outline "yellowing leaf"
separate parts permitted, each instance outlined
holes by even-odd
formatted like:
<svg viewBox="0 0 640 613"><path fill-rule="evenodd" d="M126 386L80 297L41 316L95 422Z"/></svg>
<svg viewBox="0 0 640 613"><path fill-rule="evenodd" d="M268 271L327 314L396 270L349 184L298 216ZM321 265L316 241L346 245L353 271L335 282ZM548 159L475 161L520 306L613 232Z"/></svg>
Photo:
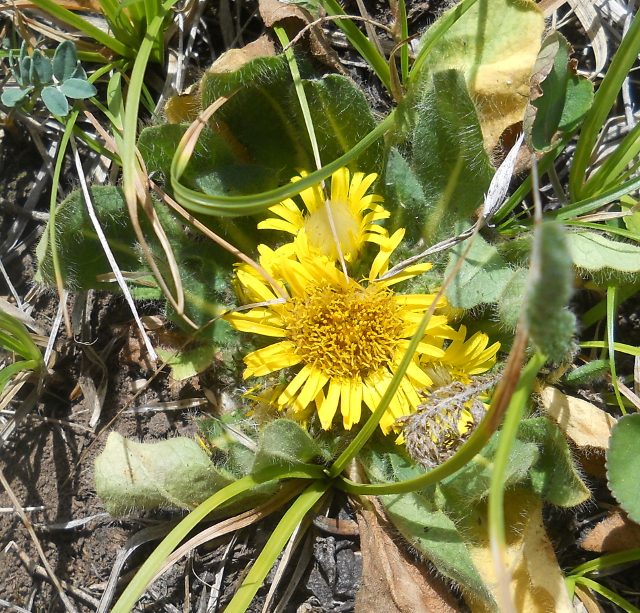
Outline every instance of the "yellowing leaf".
<svg viewBox="0 0 640 613"><path fill-rule="evenodd" d="M507 530L506 572L511 572L510 589L517 613L574 613L565 584L563 575L542 521L542 500L522 487L505 493L505 519ZM466 531L471 542L469 549L472 558L482 577L494 596L498 601L498 580L489 545L488 524L486 504L476 505L460 528ZM482 601L472 599L464 594L473 613L489 613Z"/></svg>
<svg viewBox="0 0 640 613"><path fill-rule="evenodd" d="M478 2L448 31L434 48L429 58L429 68L434 72L454 68L464 72L469 91L476 104L483 132L485 149L490 152L494 149L505 129L514 124L522 121L530 92L530 81L540 47L544 24L542 13L535 3L528 0L492 0L488 2Z"/></svg>

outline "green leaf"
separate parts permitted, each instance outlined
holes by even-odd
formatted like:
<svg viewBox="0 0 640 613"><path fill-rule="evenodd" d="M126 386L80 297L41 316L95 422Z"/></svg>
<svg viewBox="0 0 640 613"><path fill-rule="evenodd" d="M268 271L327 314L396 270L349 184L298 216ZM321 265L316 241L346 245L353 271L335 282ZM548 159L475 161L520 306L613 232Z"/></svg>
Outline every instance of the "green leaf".
<svg viewBox="0 0 640 613"><path fill-rule="evenodd" d="M243 86L215 115L216 119L224 122L228 130L222 133L230 149L234 151L239 164L255 163L270 171L274 183L287 181L301 170L311 171L315 168L311 146L288 66L283 56L254 58L231 72L210 71L202 78L202 103L205 108L221 96L229 93L238 86ZM306 63L300 62L299 67L309 102L311 115L316 131L322 164L330 163L357 144L376 124L364 95L351 81L338 75L328 75L318 80ZM351 170L375 171L380 163L381 147L373 145Z"/></svg>
<svg viewBox="0 0 640 613"><path fill-rule="evenodd" d="M19 64L19 71L22 77L23 85L25 86L33 84L31 80L32 70L31 72L32 63L32 59L28 54L23 57L21 52L21 58Z"/></svg>
<svg viewBox="0 0 640 613"><path fill-rule="evenodd" d="M507 284L514 274L512 270L502 258L495 247L477 235L467 257L457 274L447 289L446 294L453 307L468 309L484 303L496 303L505 290ZM466 241L457 245L451 250L449 262L445 275L449 275L468 246ZM462 225L457 225L456 234L463 230Z"/></svg>
<svg viewBox="0 0 640 613"><path fill-rule="evenodd" d="M454 517L464 513L465 509L470 505L485 499L489 494L494 459L499 438L494 434L481 453L473 459L463 468L441 482L437 487L438 499L438 505ZM509 464L504 483L508 487L525 481L531 468L539 460L539 453L536 445L526 441L516 440L509 458Z"/></svg>
<svg viewBox="0 0 640 613"><path fill-rule="evenodd" d="M165 124L167 125L147 127L141 131L137 146L144 160L149 173L156 172L163 172L165 179L169 177L172 158L175 150L188 127L188 124ZM222 137L209 128L204 128L185 172L185 180L193 183L195 178L213 172L216 168L225 167L232 164L236 161L230 148Z"/></svg>
<svg viewBox="0 0 640 613"><path fill-rule="evenodd" d="M576 129L590 107L593 97L593 85L585 78L575 74L575 68L570 60L571 46L559 32L554 32L545 39L536 63L533 80L539 91L539 97L534 98L528 107L525 116L525 129L530 136L530 144L538 151L549 150L555 135L558 131L568 132Z"/></svg>
<svg viewBox="0 0 640 613"><path fill-rule="evenodd" d="M286 419L278 419L263 427L260 433L259 444L252 469L253 474L275 465L280 465L292 467L299 464L312 463L319 459L326 461L330 458L323 457L323 450L310 435L308 431L297 422Z"/></svg>
<svg viewBox="0 0 640 613"><path fill-rule="evenodd" d="M441 511L433 508L424 497L417 493L394 495L380 496L380 498L390 519L404 537L415 549L428 558L442 575L454 581L491 606L496 606L493 599L474 565L464 540L453 521Z"/></svg>
<svg viewBox="0 0 640 613"><path fill-rule="evenodd" d="M53 74L59 82L63 82L72 77L76 68L78 61L76 49L74 43L68 40L60 43L55 52L53 58Z"/></svg>
<svg viewBox="0 0 640 613"><path fill-rule="evenodd" d="M97 93L95 86L87 81L79 78L70 78L60 85L60 91L66 96L73 99L86 99L95 96Z"/></svg>
<svg viewBox="0 0 640 613"><path fill-rule="evenodd" d="M6 89L2 92L1 99L3 104L10 108L21 105L28 97L30 92L34 90L34 86L31 85L23 89L14 88Z"/></svg>
<svg viewBox="0 0 640 613"><path fill-rule="evenodd" d="M81 190L76 190L59 205L56 217L56 235L59 239L58 252L63 280L66 288L76 291L85 291L89 289L115 290L115 284L97 281L97 276L111 274L111 268L91 223ZM137 249L137 240L131 224L122 189L112 186L90 188L97 215L120 269L126 272L143 272L149 276L140 279L140 289L148 288L145 298L158 298L162 296L155 286L155 282L148 267L141 265L140 255ZM39 283L55 286L55 279L47 230L44 234L37 252L39 263L39 268L36 278ZM147 236L152 237L152 233L148 231Z"/></svg>
<svg viewBox="0 0 640 613"><path fill-rule="evenodd" d="M526 307L526 314L529 333L533 342L540 351L554 361L562 361L572 349L576 322L575 315L566 309L573 290L574 275L570 253L563 226L555 222L544 222L541 227L539 240L540 256L539 274L533 279L533 284Z"/></svg>
<svg viewBox="0 0 640 613"><path fill-rule="evenodd" d="M578 75L572 73L567 85L566 97L561 119L557 129L562 132L570 132L576 129L583 120L593 103L594 95L594 84L585 77Z"/></svg>
<svg viewBox="0 0 640 613"><path fill-rule="evenodd" d="M172 357L167 363L171 368L171 378L176 381L182 381L190 378L205 370L212 364L217 348L213 345L207 344L188 351L183 351ZM158 354L164 361L171 357L172 352L161 349L157 349Z"/></svg>
<svg viewBox="0 0 640 613"><path fill-rule="evenodd" d="M463 537L458 531L454 522L441 510L437 509L435 505L424 492L413 492L408 494L380 496L380 498L392 522L410 544L427 557L444 576L455 581L494 607L495 603L473 564ZM425 473L407 458L397 453L403 448L395 446L391 451L380 448L364 448L361 454L361 460L370 480L375 483L389 483L413 478Z"/></svg>
<svg viewBox="0 0 640 613"><path fill-rule="evenodd" d="M516 329L519 319L521 310L528 285L529 270L523 268L515 271L504 287L504 289L498 300L498 311L500 322L512 330Z"/></svg>
<svg viewBox="0 0 640 613"><path fill-rule="evenodd" d="M591 496L590 492L576 471L572 459L572 455L562 431L556 424L544 417L523 420L518 431L518 438L524 441L534 443L538 446L540 457L530 471L529 477L532 488L539 495L552 504L562 507L572 507L586 502Z"/></svg>
<svg viewBox="0 0 640 613"><path fill-rule="evenodd" d="M69 112L69 104L66 97L55 86L47 86L42 90L41 95L43 101L50 112L55 115L61 117L67 116Z"/></svg>
<svg viewBox="0 0 640 613"><path fill-rule="evenodd" d="M585 232L571 232L567 234L566 239L571 257L575 266L581 269L593 272L601 272L607 276L621 276L616 273L636 273L640 271L640 246L631 243L611 240L598 233L589 231Z"/></svg>
<svg viewBox="0 0 640 613"><path fill-rule="evenodd" d="M409 163L396 148L390 148L387 152L387 158L381 180L378 185L385 200L385 208L393 212L392 218L387 221L392 225L389 229L390 234L401 227L406 229L405 239L409 244L414 244L421 239L423 222L428 206L425 193Z"/></svg>
<svg viewBox="0 0 640 613"><path fill-rule="evenodd" d="M32 56L31 74L30 77L33 84L48 84L52 82L52 76L53 74L51 61L39 50L35 49Z"/></svg>
<svg viewBox="0 0 640 613"><path fill-rule="evenodd" d="M482 133L474 105L468 92L463 74L453 69L434 75L417 106L418 117L413 136L413 154L412 167L424 191L427 203L427 209L423 229L423 236L428 245L453 235L455 222L470 216L482 202L494 173L491 163L484 149Z"/></svg>
<svg viewBox="0 0 640 613"><path fill-rule="evenodd" d="M609 488L622 507L633 521L640 524L640 489L637 485L640 481L640 468L638 442L640 438L640 414L623 415L612 429L607 454L607 475L609 483Z"/></svg>
<svg viewBox="0 0 640 613"><path fill-rule="evenodd" d="M94 477L97 492L109 513L115 516L123 515L134 509L147 509L170 506L186 509L192 509L233 481L216 470L216 469L203 449L194 440L179 437L156 443L140 443L126 439L116 432L110 432L105 448L96 459Z"/></svg>
<svg viewBox="0 0 640 613"><path fill-rule="evenodd" d="M581 366L565 375L564 380L565 383L571 385L583 385L601 377L610 370L610 361L603 359L595 359Z"/></svg>

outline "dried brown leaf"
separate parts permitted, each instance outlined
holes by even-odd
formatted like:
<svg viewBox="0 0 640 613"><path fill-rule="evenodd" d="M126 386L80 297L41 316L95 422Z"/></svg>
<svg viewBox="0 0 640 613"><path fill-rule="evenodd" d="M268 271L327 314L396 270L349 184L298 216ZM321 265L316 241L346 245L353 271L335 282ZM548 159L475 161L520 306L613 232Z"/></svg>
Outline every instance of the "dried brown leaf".
<svg viewBox="0 0 640 613"><path fill-rule="evenodd" d="M455 600L442 581L430 574L424 565L411 559L406 553L400 550L385 528L387 523L382 524L376 513L366 510L357 512L357 517L360 533L363 562L362 586L357 595L355 606L355 613L458 613L459 609Z"/></svg>
<svg viewBox="0 0 640 613"><path fill-rule="evenodd" d="M601 522L594 527L582 540L579 544L584 550L602 553L615 553L634 548L640 548L640 526L627 518L626 514L620 510L616 510L611 513Z"/></svg>
<svg viewBox="0 0 640 613"><path fill-rule="evenodd" d="M259 0L259 6L260 14L266 26L271 27L277 23L283 27L291 40L301 29L313 21L313 17L306 9L294 4L285 4L277 0ZM311 28L308 39L311 53L324 63L346 76L347 72L342 65L337 54L330 45L322 29L318 26Z"/></svg>
<svg viewBox="0 0 640 613"><path fill-rule="evenodd" d="M616 422L614 417L587 401L566 395L552 387L545 387L541 392L542 404L544 409L558 424L565 433L578 448L589 447L603 451L607 449L611 429Z"/></svg>
<svg viewBox="0 0 640 613"><path fill-rule="evenodd" d="M615 418L587 401L566 395L555 388L549 386L542 389L540 393L543 408L550 417L555 420L568 438L574 445L578 452L578 458L587 473L600 477L605 477L605 452L607 448L611 429L616 422Z"/></svg>

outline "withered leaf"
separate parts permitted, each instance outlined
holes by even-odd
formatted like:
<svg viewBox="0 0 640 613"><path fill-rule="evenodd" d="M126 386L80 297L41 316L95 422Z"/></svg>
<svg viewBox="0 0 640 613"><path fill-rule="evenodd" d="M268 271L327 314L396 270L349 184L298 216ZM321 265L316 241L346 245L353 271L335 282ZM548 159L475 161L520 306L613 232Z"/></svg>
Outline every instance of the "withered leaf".
<svg viewBox="0 0 640 613"><path fill-rule="evenodd" d="M355 613L460 613L455 599L441 580L433 576L424 565L412 559L398 547L388 532L386 522L382 523L376 513L366 510L357 512L363 560L362 586L356 598Z"/></svg>

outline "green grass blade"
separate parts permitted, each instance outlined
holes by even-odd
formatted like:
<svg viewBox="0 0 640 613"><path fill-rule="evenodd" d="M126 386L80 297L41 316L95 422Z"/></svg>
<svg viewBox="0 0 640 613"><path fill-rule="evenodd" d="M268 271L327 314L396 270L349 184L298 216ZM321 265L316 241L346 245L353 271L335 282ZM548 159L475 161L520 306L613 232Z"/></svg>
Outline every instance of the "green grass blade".
<svg viewBox="0 0 640 613"><path fill-rule="evenodd" d="M409 46L408 43L402 46L401 51L401 66L402 82L405 87L407 86L409 79ZM405 0L399 0L398 5L401 30L401 39L405 41L409 38L409 33L407 15Z"/></svg>
<svg viewBox="0 0 640 613"><path fill-rule="evenodd" d="M592 580L585 577L577 577L573 580L578 584L581 584L589 588L607 598L613 603L628 613L640 613L640 609L632 605L625 599L614 592L606 588L600 584Z"/></svg>
<svg viewBox="0 0 640 613"><path fill-rule="evenodd" d="M163 540L145 562L118 600L111 613L129 613L134 607L150 581L167 557L196 525L205 518L214 510L236 496L256 486L270 481L288 478L303 478L320 479L324 474L319 466L309 466L307 471L302 469L291 471L277 466L265 470L255 475L250 475L239 480L220 490L204 502L182 520Z"/></svg>
<svg viewBox="0 0 640 613"><path fill-rule="evenodd" d="M285 56L288 62L297 96L300 104L307 131L310 141L317 169L322 167L319 149L312 119L305 91L302 82L298 66L294 54L293 49L289 47L285 52ZM278 25L274 25L274 30L282 46L286 48L290 41L284 29Z"/></svg>
<svg viewBox="0 0 640 613"><path fill-rule="evenodd" d="M631 346L620 342L614 342L612 346L615 350L628 355L636 356L640 356L640 348ZM610 348L609 342L605 341L586 341L580 343L580 347L587 349L588 348Z"/></svg>
<svg viewBox="0 0 640 613"><path fill-rule="evenodd" d="M114 37L109 35L99 28L83 18L69 10L64 8L52 0L33 0L33 3L38 7L48 12L54 17L63 21L83 32L116 53L125 57L134 57L136 52L135 48L128 47Z"/></svg>
<svg viewBox="0 0 640 613"><path fill-rule="evenodd" d="M508 469L509 460L524 413L536 375L547 359L545 355L536 353L530 361L527 367L527 387L521 387L515 392L505 417L502 429L499 434L499 442L493 464L488 502L488 528L492 551L495 555L498 551L502 557L507 546L504 510L504 500L505 482Z"/></svg>
<svg viewBox="0 0 640 613"><path fill-rule="evenodd" d="M25 370L31 370L36 371L40 368L38 362L31 360L26 361L18 361L5 367L0 370L0 396L4 390L4 389L12 377L19 372Z"/></svg>
<svg viewBox="0 0 640 613"><path fill-rule="evenodd" d="M640 152L640 124L637 124L625 137L621 143L616 147L614 151L597 170L586 182L583 187L584 192L590 194L597 194L606 189L618 185L621 181L619 175L624 171L627 166Z"/></svg>
<svg viewBox="0 0 640 613"><path fill-rule="evenodd" d="M225 196L211 196L188 188L180 183L180 178L189 161L181 155L184 149L184 138L177 148L172 161L171 172L171 184L177 201L183 206L193 212L209 215L228 217L251 215L262 212L271 206L298 194L303 190L314 185L331 176L334 172L347 165L392 128L396 120L393 112L349 151L339 158L300 180L269 191L254 195L233 197Z"/></svg>
<svg viewBox="0 0 640 613"><path fill-rule="evenodd" d="M585 329L589 327L606 316L606 300L605 299L587 311L581 319L582 324ZM634 295L640 290L640 282L639 282L619 287L616 293L616 308L621 304Z"/></svg>
<svg viewBox="0 0 640 613"><path fill-rule="evenodd" d="M382 57L375 47L360 30L353 21L340 19L336 23L343 31L351 43L364 59L371 67L389 92L391 92L391 86L390 69L384 57ZM336 0L320 0L322 5L329 15L347 15Z"/></svg>
<svg viewBox="0 0 640 613"><path fill-rule="evenodd" d="M636 242L640 242L640 234L632 231L603 223L582 222L576 221L565 222L565 226L570 226L587 228L609 233L627 238Z"/></svg>
<svg viewBox="0 0 640 613"><path fill-rule="evenodd" d="M602 82L595 95L593 103L585 118L574 156L569 178L569 184L572 200L580 200L595 194L585 189L584 181L590 158L597 140L598 135L608 116L621 88L623 83L640 52L640 19L634 18L628 31L621 43Z"/></svg>
<svg viewBox="0 0 640 613"><path fill-rule="evenodd" d="M593 572L629 562L640 560L640 548L635 548L626 551L605 555L585 563L573 569L569 574L570 578L584 575Z"/></svg>
<svg viewBox="0 0 640 613"><path fill-rule="evenodd" d="M332 483L327 480L316 480L296 499L290 508L285 514L274 531L235 595L225 609L225 613L244 613L283 549L291 535L307 513L311 510L316 503L326 492Z"/></svg>

